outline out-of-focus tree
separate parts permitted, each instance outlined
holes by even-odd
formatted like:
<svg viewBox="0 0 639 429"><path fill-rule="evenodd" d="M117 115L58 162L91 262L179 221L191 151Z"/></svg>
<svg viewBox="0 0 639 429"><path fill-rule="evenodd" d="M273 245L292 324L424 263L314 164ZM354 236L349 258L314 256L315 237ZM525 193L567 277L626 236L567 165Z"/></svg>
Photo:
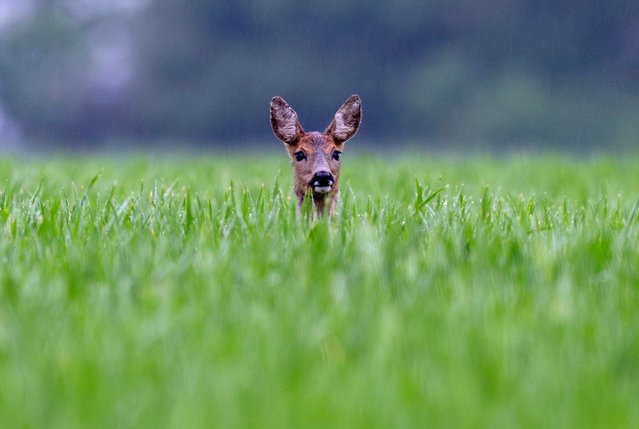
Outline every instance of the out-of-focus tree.
<svg viewBox="0 0 639 429"><path fill-rule="evenodd" d="M101 0L26 0L20 17L4 24L0 31L0 100L6 114L16 121L27 138L63 144L90 144L107 136L128 135L122 129L127 126L127 101L131 74L127 38L130 28L128 10Z"/></svg>
<svg viewBox="0 0 639 429"><path fill-rule="evenodd" d="M0 94L7 113L18 121L28 134L44 136L49 133L53 136L63 137L74 129L76 120L82 115L82 106L85 93L82 72L87 53L84 48L82 34L75 24L54 1L43 1L36 6L29 20L19 22L3 30L2 47L0 55L0 75L2 79Z"/></svg>
<svg viewBox="0 0 639 429"><path fill-rule="evenodd" d="M34 12L26 19L0 30L0 103L30 137L76 140L123 136L203 142L244 141L268 137L267 108L271 95L282 95L297 108L307 128L323 128L339 103L354 91L362 94L365 103L363 133L381 140L480 142L497 146L508 144L595 145L601 142L635 143L639 135L639 11L639 5L633 0L575 2L571 0L496 0L440 2L425 0L296 2L292 0L246 0L234 2L199 0L32 0Z"/></svg>

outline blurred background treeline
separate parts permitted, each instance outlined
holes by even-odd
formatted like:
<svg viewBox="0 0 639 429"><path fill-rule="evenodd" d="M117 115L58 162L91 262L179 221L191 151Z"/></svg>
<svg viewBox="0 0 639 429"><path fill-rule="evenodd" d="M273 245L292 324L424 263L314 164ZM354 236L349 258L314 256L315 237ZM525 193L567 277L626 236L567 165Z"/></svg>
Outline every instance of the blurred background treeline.
<svg viewBox="0 0 639 429"><path fill-rule="evenodd" d="M639 140L639 3L635 0L458 0L447 2L431 0L334 0L303 2L291 0L0 0L0 147L57 144L73 148L96 148L176 142L202 147L257 142L272 139L267 108L272 95L282 95L296 108L306 129L322 129L347 96L359 92L365 105L361 133L373 143L422 145L437 148L474 146L498 150L503 148L602 149L620 150L637 148Z"/></svg>

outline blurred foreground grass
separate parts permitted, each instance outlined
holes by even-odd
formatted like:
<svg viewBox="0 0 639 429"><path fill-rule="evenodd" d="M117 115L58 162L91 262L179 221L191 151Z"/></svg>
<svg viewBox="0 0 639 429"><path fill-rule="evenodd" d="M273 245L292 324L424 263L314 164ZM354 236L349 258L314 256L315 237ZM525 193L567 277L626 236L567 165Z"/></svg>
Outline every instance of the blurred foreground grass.
<svg viewBox="0 0 639 429"><path fill-rule="evenodd" d="M145 158L7 159L0 161L0 417L1 427L65 428L252 427L580 427L637 427L639 423L639 159L490 158L343 157L342 199L337 216L311 224L296 212L288 164L283 156Z"/></svg>

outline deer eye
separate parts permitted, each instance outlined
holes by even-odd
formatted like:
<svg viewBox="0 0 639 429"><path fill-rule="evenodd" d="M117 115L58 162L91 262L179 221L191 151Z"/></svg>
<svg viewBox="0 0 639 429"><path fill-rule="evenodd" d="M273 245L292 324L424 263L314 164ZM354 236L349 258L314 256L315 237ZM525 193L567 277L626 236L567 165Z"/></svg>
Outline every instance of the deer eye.
<svg viewBox="0 0 639 429"><path fill-rule="evenodd" d="M336 150L334 150L332 156L333 159L339 161L341 153L340 151Z"/></svg>
<svg viewBox="0 0 639 429"><path fill-rule="evenodd" d="M294 153L295 158L298 162L306 159L306 155L303 151L299 151Z"/></svg>

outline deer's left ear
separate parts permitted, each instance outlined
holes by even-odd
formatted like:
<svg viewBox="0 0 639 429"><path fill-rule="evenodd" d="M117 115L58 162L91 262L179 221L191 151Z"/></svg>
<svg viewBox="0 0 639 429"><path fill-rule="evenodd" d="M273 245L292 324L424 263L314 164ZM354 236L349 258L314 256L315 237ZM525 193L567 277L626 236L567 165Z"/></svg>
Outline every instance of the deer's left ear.
<svg viewBox="0 0 639 429"><path fill-rule="evenodd" d="M270 117L273 131L277 138L288 144L294 144L296 141L304 131L298 119L298 115L286 102L283 98L277 96L272 98L270 106Z"/></svg>
<svg viewBox="0 0 639 429"><path fill-rule="evenodd" d="M361 98L357 95L351 95L336 113L333 119L325 131L326 134L331 134L337 142L343 143L353 137L358 130L361 118Z"/></svg>

